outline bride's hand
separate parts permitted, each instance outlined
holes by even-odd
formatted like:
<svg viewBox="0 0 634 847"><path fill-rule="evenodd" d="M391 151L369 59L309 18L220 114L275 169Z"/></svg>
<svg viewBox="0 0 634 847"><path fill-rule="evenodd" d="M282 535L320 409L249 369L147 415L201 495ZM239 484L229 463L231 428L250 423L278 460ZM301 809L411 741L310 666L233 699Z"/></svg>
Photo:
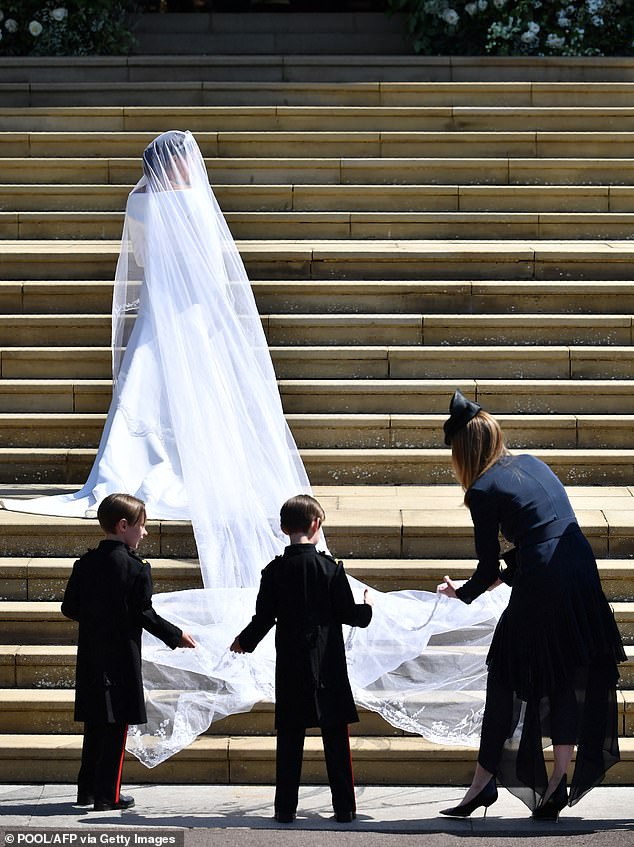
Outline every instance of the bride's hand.
<svg viewBox="0 0 634 847"><path fill-rule="evenodd" d="M456 585L453 581L449 576L445 575L442 583L437 586L437 591L441 594L448 597L455 598L457 597L456 592Z"/></svg>

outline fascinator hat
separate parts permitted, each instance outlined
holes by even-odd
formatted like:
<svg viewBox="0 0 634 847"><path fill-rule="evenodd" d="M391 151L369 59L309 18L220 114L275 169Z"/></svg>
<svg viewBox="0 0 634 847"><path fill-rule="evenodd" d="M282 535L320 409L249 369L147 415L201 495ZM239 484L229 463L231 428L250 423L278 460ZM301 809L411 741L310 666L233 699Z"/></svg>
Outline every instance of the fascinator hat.
<svg viewBox="0 0 634 847"><path fill-rule="evenodd" d="M445 434L445 444L449 446L454 435L476 416L481 409L479 404L469 400L464 396L460 390L456 390L451 400L449 409L450 415L443 425L443 429Z"/></svg>

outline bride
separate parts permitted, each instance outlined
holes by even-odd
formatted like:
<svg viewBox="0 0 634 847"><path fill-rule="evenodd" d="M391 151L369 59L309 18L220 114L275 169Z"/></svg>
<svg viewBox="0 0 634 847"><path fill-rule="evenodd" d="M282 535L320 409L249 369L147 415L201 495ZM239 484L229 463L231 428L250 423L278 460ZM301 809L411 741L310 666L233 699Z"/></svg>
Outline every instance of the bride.
<svg viewBox="0 0 634 847"><path fill-rule="evenodd" d="M95 463L84 487L74 494L2 502L4 508L39 514L93 517L100 501L109 493L123 491L145 500L150 519L192 520L204 588L155 596L156 610L194 635L198 650L171 651L146 633L143 666L149 724L131 728L127 747L145 764L152 767L192 742L213 720L250 709L258 701L274 699L274 647L271 633L254 655L235 655L227 650L238 630L249 620L262 567L285 547L279 524L279 506L293 495L310 492L308 480L283 412L264 332L242 261L208 182L204 161L191 132L169 131L157 137L143 153L143 176L129 196L113 295L113 397ZM368 630L350 630L346 645L350 677L357 703L382 714L393 725L443 743L478 743L486 668L481 650L466 649L487 644L509 593L498 588L467 607L426 591L374 592L374 619ZM352 590L361 597L364 586L351 578Z"/></svg>

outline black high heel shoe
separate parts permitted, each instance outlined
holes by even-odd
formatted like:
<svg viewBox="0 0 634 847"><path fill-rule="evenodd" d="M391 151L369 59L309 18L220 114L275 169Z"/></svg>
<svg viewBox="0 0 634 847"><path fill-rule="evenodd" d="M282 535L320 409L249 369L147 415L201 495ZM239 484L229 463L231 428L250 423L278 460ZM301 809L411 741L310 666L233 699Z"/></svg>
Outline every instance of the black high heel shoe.
<svg viewBox="0 0 634 847"><path fill-rule="evenodd" d="M469 801L452 808L441 810L440 814L452 817L465 818L471 815L473 811L482 806L485 808L484 817L485 817L489 807L498 800L498 795L495 777L492 778L477 795Z"/></svg>
<svg viewBox="0 0 634 847"><path fill-rule="evenodd" d="M557 821L561 810L568 804L567 779L566 773L564 774L556 788L546 802L541 802L535 809L532 814L532 818L536 820Z"/></svg>

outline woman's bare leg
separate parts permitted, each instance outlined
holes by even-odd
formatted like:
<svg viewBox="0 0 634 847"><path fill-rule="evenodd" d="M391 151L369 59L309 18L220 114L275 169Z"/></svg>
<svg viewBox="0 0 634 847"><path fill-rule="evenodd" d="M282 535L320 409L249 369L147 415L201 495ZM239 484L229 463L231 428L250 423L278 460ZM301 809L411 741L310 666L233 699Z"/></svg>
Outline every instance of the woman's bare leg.
<svg viewBox="0 0 634 847"><path fill-rule="evenodd" d="M553 771L551 776L542 802L547 801L560 782L563 776L567 771L569 765L574 751L574 745L553 745L554 762Z"/></svg>
<svg viewBox="0 0 634 847"><path fill-rule="evenodd" d="M493 776L493 773L487 770L478 763L475 770L471 785L461 803L461 805L471 800L488 784Z"/></svg>

